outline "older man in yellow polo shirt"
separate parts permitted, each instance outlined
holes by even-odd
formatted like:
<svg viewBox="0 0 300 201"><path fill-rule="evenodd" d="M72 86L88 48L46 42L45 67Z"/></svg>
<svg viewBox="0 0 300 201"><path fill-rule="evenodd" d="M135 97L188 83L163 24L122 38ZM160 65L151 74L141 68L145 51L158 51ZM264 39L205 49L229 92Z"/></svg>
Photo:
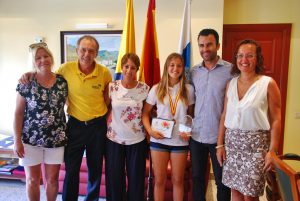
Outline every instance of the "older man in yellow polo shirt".
<svg viewBox="0 0 300 201"><path fill-rule="evenodd" d="M83 36L78 41L76 50L78 57L78 61L68 62L62 65L56 72L60 74L67 80L69 89L68 102L69 103L67 111L70 116L68 123L68 127L67 134L69 139L65 151L65 160L66 172L62 196L64 201L78 201L79 172L84 150L86 150L86 154L88 170L88 191L86 197L87 201L98 200L101 179L102 167L102 162L104 154L107 127L106 126L106 120L105 116L107 112L107 108L104 99L104 90L106 86L112 79L111 75L108 69L96 63L94 59L98 56L99 45L96 39L91 36Z"/></svg>

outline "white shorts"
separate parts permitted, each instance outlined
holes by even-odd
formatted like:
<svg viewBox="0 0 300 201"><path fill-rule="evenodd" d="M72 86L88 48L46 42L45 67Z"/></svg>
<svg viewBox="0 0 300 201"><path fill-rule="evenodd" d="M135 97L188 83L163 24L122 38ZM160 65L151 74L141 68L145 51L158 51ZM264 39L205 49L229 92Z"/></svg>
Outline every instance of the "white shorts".
<svg viewBox="0 0 300 201"><path fill-rule="evenodd" d="M32 166L44 163L47 164L59 164L63 163L64 159L64 151L65 147L64 146L56 148L50 148L38 147L26 144L24 144L24 149L25 155L24 153L24 158L20 158L19 163L22 166Z"/></svg>

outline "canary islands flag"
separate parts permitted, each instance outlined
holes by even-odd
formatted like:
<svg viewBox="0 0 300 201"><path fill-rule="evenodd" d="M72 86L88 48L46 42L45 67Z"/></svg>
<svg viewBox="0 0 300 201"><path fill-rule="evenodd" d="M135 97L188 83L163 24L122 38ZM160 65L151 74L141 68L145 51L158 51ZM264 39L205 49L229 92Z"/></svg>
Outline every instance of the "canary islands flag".
<svg viewBox="0 0 300 201"><path fill-rule="evenodd" d="M190 13L191 0L186 0L185 3L184 11L183 16L181 30L181 36L180 36L178 52L179 53L183 56L185 63L185 71L188 72L191 66L191 44L190 40L191 36L191 11Z"/></svg>

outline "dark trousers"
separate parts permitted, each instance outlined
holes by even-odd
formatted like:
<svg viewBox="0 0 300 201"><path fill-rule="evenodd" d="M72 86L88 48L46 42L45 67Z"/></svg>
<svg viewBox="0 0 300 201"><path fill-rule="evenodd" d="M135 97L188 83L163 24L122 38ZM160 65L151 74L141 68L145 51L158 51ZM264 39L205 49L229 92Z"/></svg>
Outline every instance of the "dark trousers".
<svg viewBox="0 0 300 201"><path fill-rule="evenodd" d="M205 181L207 169L208 154L209 154L212 162L213 170L217 187L217 201L230 201L231 193L231 189L222 184L222 168L219 164L217 160L216 154L216 150L215 148L216 144L209 144L201 143L191 139L190 142L190 148L192 167L193 192L193 201L205 201L205 188L206 190Z"/></svg>
<svg viewBox="0 0 300 201"><path fill-rule="evenodd" d="M106 160L105 164L106 170L106 201L144 201L144 192L145 172L147 148L147 144L146 139L136 144L130 145L124 145L116 143L108 139L106 146ZM127 173L128 186L126 194L126 175Z"/></svg>
<svg viewBox="0 0 300 201"><path fill-rule="evenodd" d="M107 129L105 117L100 118L90 124L86 125L72 117L71 116L68 122L67 129L68 143L65 149L65 162L66 172L63 189L62 197L64 201L78 201L79 181L79 173L83 155L86 149L86 158L88 170L88 179L87 194L85 200L88 201L98 201L99 195L101 178L102 170L102 163L105 150L106 133Z"/></svg>

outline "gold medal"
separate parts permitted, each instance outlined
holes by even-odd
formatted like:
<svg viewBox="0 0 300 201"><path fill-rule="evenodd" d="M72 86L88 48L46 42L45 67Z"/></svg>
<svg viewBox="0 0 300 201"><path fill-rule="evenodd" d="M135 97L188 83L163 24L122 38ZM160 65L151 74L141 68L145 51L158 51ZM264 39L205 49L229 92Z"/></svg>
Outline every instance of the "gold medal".
<svg viewBox="0 0 300 201"><path fill-rule="evenodd" d="M169 93L168 92L169 97L169 101L170 105L171 113L174 118L175 115L177 106L180 96L180 92L179 90L176 96L174 104L172 100L172 99Z"/></svg>

